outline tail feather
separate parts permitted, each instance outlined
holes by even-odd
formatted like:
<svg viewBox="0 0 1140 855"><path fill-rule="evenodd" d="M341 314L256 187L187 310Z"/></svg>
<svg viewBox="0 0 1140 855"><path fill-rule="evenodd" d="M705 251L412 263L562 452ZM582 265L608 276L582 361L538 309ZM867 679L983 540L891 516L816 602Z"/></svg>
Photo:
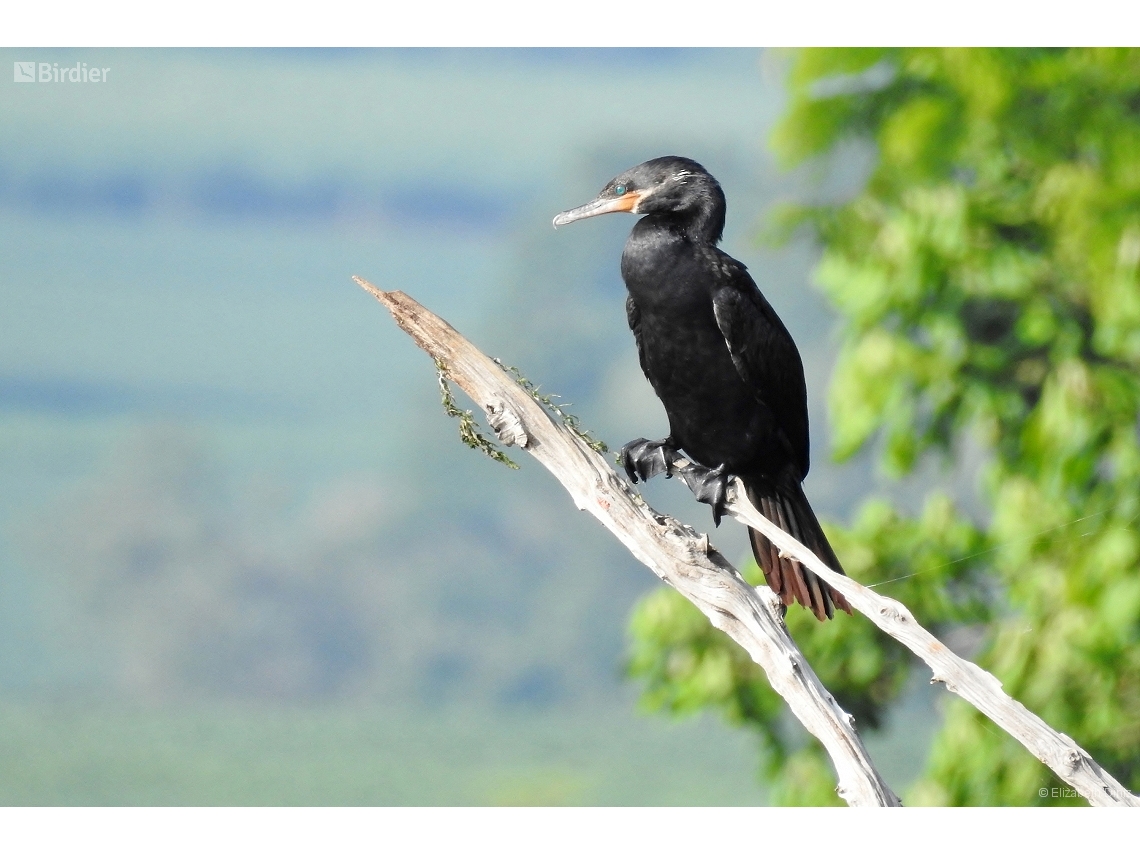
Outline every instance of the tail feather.
<svg viewBox="0 0 1140 855"><path fill-rule="evenodd" d="M785 605L789 605L792 601L792 593L789 584L785 583L777 550L774 544L754 530L749 528L749 534L754 553L760 566L773 568L770 574L766 573L766 578L770 587L778 594ZM768 497L761 497L758 508L765 517L771 520L778 518L772 502Z"/></svg>
<svg viewBox="0 0 1140 855"><path fill-rule="evenodd" d="M807 600L811 605L813 611L819 618L819 604L823 605L826 617L830 619L833 615L832 605L829 597L820 590L820 583L817 577L800 566L798 570L797 577L807 589ZM805 537L801 528L798 517L786 507L782 518L787 523L786 530L795 538L801 542L811 539Z"/></svg>
<svg viewBox="0 0 1140 855"><path fill-rule="evenodd" d="M775 544L770 545L777 555L777 562L775 566L780 568L781 574L794 599L806 607L814 606L801 565L793 559L782 558ZM776 515L773 521L783 530L791 533L792 526L790 522L790 508L786 508L784 504L778 500L773 502L773 509Z"/></svg>
<svg viewBox="0 0 1140 855"><path fill-rule="evenodd" d="M753 551L769 585L787 606L796 601L813 612L820 621L832 618L835 606L851 614L851 607L844 597L790 556L781 556L777 547L760 532L750 528L749 535ZM795 482L791 488L779 489L746 485L749 498L762 514L813 551L827 566L839 573L844 572L799 484Z"/></svg>

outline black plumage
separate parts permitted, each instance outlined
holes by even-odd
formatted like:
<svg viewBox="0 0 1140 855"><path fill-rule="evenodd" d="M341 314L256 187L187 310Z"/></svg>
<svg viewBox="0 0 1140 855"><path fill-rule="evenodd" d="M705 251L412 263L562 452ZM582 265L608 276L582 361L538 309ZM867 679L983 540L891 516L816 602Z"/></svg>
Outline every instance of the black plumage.
<svg viewBox="0 0 1140 855"><path fill-rule="evenodd" d="M725 221L725 198L719 183L697 162L676 156L653 159L613 178L592 202L558 215L555 226L618 210L643 215L633 228L622 255L621 272L628 291L627 319L636 341L641 367L669 415L670 436L661 441L635 440L622 449L624 466L633 481L669 471L664 459L681 451L701 466L697 496L713 505L714 517L719 523L727 480L739 475L753 503L764 515L813 550L830 568L843 570L803 492L802 483L810 468L806 387L800 354L787 330L742 264L718 248ZM851 611L845 599L793 559L784 556L759 532L749 529L751 547L768 583L787 604L797 600L822 620L832 616L833 605Z"/></svg>

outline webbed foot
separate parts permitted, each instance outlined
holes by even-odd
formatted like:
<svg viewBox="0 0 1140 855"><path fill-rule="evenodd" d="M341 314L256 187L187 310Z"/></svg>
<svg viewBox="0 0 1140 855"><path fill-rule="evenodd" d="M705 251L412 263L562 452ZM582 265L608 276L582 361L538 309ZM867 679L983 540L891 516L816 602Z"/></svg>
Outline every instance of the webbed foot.
<svg viewBox="0 0 1140 855"><path fill-rule="evenodd" d="M718 528L724 514L728 484L733 475L727 472L724 464L712 469L693 463L683 468L678 468L676 472L694 494L698 501L709 504L712 509L714 523Z"/></svg>
<svg viewBox="0 0 1140 855"><path fill-rule="evenodd" d="M668 477L672 477L672 463L681 457L670 437L660 441L653 441L641 438L632 441L623 446L620 453L620 460L631 482L636 483L640 480L647 481L656 475L664 473Z"/></svg>

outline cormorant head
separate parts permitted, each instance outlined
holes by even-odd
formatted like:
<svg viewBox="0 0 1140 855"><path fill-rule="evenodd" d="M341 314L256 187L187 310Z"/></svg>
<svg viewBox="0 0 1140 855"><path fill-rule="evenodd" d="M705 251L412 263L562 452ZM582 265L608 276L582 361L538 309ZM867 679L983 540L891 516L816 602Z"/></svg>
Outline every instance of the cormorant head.
<svg viewBox="0 0 1140 855"><path fill-rule="evenodd" d="M719 183L701 165L690 159L677 156L665 156L648 161L625 171L609 181L595 199L581 206L558 214L553 221L555 227L586 218L613 212L627 212L637 214L656 214L673 221L692 236L714 243L719 240L723 231L725 212L725 198Z"/></svg>

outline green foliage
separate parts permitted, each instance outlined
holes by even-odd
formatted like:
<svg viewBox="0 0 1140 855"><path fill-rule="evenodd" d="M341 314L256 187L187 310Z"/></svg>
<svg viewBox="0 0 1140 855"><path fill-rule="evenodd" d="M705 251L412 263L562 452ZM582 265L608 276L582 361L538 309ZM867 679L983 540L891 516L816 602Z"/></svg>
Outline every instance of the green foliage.
<svg viewBox="0 0 1140 855"><path fill-rule="evenodd" d="M829 49L798 52L790 79L792 98L773 143L788 164L833 151L841 143L872 144L879 157L862 193L845 203L783 210L778 225L783 234L806 224L824 247L817 278L843 318L843 347L829 396L835 451L842 458L875 447L888 473L909 474L924 455L952 456L967 437L989 451L982 497L991 510L989 525L976 528L944 498L931 496L921 516L911 519L878 500L868 501L848 531L830 533L849 573L865 583L905 577L883 588L934 630L963 622L985 628L980 664L994 672L1013 696L1081 744L1127 786L1140 789L1140 532L1140 51L1096 49ZM1029 804L1074 802L1042 764L964 703L952 703L932 750L927 776L910 795L911 804ZM788 620L821 677L863 724L875 726L903 686L911 661L856 617L818 626L794 610ZM730 684L703 698L760 729L778 766L776 788L798 804L823 800L806 769L820 767L815 746L798 749L784 736L762 675L742 664ZM662 670L661 663L684 658L691 645L662 625L643 632L650 601L634 616L632 673L648 679L651 698L693 697L692 673ZM711 662L728 640L709 636L701 654ZM755 696L753 717L731 703L739 696Z"/></svg>

